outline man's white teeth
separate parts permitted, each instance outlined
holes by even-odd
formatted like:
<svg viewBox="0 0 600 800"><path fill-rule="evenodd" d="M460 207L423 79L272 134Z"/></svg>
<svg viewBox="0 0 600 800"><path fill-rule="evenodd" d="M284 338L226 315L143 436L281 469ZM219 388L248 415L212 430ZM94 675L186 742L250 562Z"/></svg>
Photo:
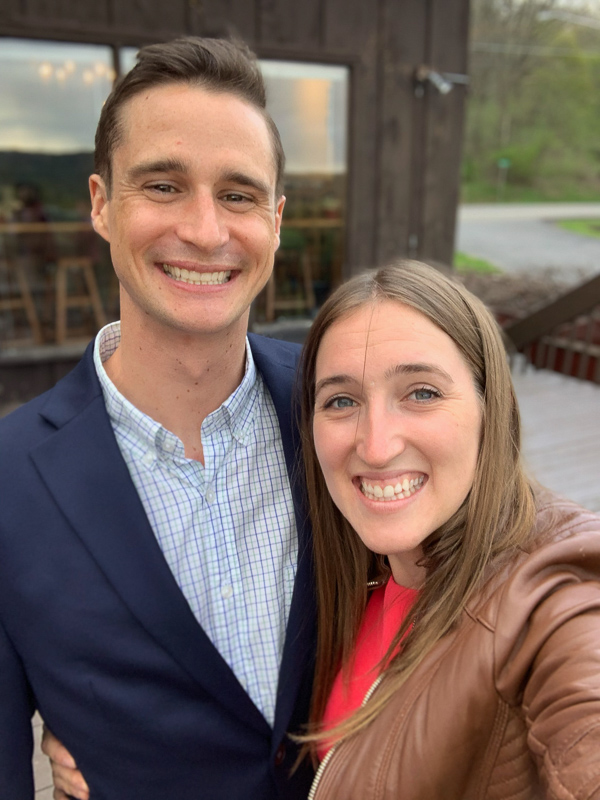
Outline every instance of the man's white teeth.
<svg viewBox="0 0 600 800"><path fill-rule="evenodd" d="M403 481L399 481L395 484L386 484L383 486L377 484L372 485L365 481L361 481L361 490L366 497L373 500L387 501L407 498L416 492L422 487L424 480L424 476L409 480L405 477Z"/></svg>
<svg viewBox="0 0 600 800"><path fill-rule="evenodd" d="M196 285L216 285L223 284L229 280L231 275L231 271L203 272L192 271L167 264L163 264L163 269L165 273L179 281Z"/></svg>

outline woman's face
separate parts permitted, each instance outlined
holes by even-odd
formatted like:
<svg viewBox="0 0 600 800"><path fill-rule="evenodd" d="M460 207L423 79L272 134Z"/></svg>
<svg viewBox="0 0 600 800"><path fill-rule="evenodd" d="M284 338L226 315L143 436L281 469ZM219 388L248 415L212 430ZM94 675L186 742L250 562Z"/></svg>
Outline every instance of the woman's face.
<svg viewBox="0 0 600 800"><path fill-rule="evenodd" d="M395 580L403 585L418 586L424 577L422 568L416 566L423 541L460 508L473 483L479 447L482 407L469 369L451 338L419 312L400 303L388 300L364 306L333 324L321 340L316 363L316 389L313 431L317 455L332 499L368 548L388 556Z"/></svg>

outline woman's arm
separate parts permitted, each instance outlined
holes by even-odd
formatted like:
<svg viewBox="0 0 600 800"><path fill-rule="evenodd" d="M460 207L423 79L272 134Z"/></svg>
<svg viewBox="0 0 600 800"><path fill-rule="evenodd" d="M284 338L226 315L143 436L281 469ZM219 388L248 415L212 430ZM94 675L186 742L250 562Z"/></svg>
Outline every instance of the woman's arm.
<svg viewBox="0 0 600 800"><path fill-rule="evenodd" d="M69 752L53 734L49 729L44 726L42 742L42 750L50 759L52 770L54 789L54 800L68 800L68 795L83 800L89 800L89 789L82 774L77 769L75 761Z"/></svg>
<svg viewBox="0 0 600 800"><path fill-rule="evenodd" d="M536 627L549 632L539 643L539 648L532 660L532 668L524 690L522 703L529 729L528 742L549 797L577 796L600 797L600 651L600 584L592 581L561 588L544 601L532 616L530 633L525 638L534 641Z"/></svg>

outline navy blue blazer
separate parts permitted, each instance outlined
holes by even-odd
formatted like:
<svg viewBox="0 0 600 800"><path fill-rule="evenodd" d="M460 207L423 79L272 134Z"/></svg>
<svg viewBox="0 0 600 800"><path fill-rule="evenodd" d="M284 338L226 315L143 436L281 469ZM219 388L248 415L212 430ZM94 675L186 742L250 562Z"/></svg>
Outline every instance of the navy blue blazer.
<svg viewBox="0 0 600 800"><path fill-rule="evenodd" d="M307 719L314 646L314 604L309 531L298 473L298 439L291 404L299 347L251 335L253 357L274 400L294 497L299 540L299 561L279 679L274 730L266 722L195 619L159 548L116 442L94 368L91 344L79 365L50 391L0 421L0 799L25 800L33 799L31 713L37 707L47 724L71 751L90 786L93 800L182 800L207 798L229 800L299 800L307 795L311 774L307 767L288 777L297 751L286 735Z"/></svg>

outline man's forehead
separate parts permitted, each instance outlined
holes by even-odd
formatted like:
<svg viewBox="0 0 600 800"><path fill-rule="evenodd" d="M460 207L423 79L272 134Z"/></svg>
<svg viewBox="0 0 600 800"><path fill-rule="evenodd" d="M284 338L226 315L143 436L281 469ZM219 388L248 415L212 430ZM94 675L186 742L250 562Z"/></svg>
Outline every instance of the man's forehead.
<svg viewBox="0 0 600 800"><path fill-rule="evenodd" d="M145 88L128 99L120 109L119 122L119 135L115 143L113 155L124 145L145 132L150 131L157 115L161 116L165 106L175 100L185 113L190 107L204 104L210 105L210 116L217 116L224 130L229 126L236 128L242 126L250 137L248 121L253 118L265 135L265 143L268 148L275 174L277 169L274 143L270 129L262 110L237 93L232 91L214 89L200 84L173 82ZM165 112L164 117L168 126L175 130L180 126L182 134L190 127L202 127L202 115L182 113L179 117ZM231 100L246 107L243 115L231 113ZM228 101L221 112L220 101ZM149 110L148 114L143 113L145 108Z"/></svg>
<svg viewBox="0 0 600 800"><path fill-rule="evenodd" d="M267 134L269 133L268 126L261 109L235 91L207 86L200 83L178 82L167 82L143 88L127 99L122 105L120 111L120 120L135 128L136 118L138 114L146 108L153 114L161 111L164 105L175 101L180 102L183 107L203 105L210 106L212 113L219 113L219 109L229 107L232 101L243 105L246 112L255 117L256 121L263 125Z"/></svg>

